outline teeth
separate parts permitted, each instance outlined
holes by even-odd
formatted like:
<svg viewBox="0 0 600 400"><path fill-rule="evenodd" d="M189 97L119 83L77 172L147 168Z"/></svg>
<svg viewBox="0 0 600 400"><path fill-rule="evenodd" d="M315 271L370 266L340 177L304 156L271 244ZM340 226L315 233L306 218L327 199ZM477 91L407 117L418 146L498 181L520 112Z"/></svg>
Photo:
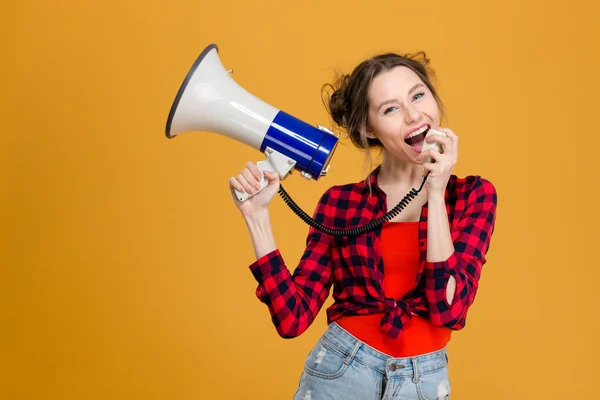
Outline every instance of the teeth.
<svg viewBox="0 0 600 400"><path fill-rule="evenodd" d="M428 128L427 124L416 131L407 136L406 139L414 137L424 132L428 129Z"/></svg>

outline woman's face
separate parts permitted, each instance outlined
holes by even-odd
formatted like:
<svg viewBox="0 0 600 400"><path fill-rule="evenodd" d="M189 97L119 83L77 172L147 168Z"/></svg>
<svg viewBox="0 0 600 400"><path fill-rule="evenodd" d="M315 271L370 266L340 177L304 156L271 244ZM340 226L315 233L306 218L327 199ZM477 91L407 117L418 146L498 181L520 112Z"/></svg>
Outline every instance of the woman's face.
<svg viewBox="0 0 600 400"><path fill-rule="evenodd" d="M400 66L382 73L373 79L368 95L369 99L369 112L367 132L367 137L379 139L387 151L395 157L408 161L416 162L415 159L421 151L427 129L439 127L439 113L437 104L431 92L414 71L404 66Z"/></svg>

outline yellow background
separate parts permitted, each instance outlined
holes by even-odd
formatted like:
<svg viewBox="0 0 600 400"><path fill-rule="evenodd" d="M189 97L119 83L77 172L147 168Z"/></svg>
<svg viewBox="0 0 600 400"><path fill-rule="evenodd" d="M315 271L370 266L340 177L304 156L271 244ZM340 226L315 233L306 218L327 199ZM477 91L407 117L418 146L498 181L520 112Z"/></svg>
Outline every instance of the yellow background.
<svg viewBox="0 0 600 400"><path fill-rule="evenodd" d="M454 334L449 348L453 399L588 399L597 396L599 267L597 254L598 204L598 69L598 25L592 1L457 1L403 2L326 1L294 2L268 1L39 1L3 2L0 11L1 58L0 227L0 399L291 399L307 354L326 327L324 311L305 335L291 341L278 338L267 311L254 295L256 284L247 268L254 256L245 226L230 199L226 181L249 161L263 159L259 152L220 135L202 132L166 140L163 128L177 89L195 58L207 44L218 43L224 66L234 69L233 78L257 97L310 123L331 126L320 98L320 86L331 79L336 68L346 72L366 57L385 51L427 51L438 74L438 87L449 112L450 126L461 138L457 175L480 174L494 182L499 194L497 225L475 305L471 308L466 329ZM327 187L363 178L362 155L343 140L333 160L329 177L308 183L296 174L285 181L286 188L309 213ZM307 228L277 197L272 204L273 226L279 246L292 269L302 253Z"/></svg>

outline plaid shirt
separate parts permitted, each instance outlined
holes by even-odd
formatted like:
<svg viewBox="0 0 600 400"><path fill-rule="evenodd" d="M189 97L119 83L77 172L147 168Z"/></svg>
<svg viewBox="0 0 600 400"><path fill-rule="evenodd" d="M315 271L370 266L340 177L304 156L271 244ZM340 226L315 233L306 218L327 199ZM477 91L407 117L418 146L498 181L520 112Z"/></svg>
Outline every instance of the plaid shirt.
<svg viewBox="0 0 600 400"><path fill-rule="evenodd" d="M468 308L474 301L482 268L494 228L497 197L494 185L479 176L470 176L461 179L452 174L446 188L445 199L454 251L445 262L427 262L427 203L422 208L419 226L420 267L412 289L400 299L386 297L383 289L384 267L381 251L381 229L355 237L333 238L310 228L306 242L306 248L296 269L290 273L279 251L275 250L250 265L250 269L258 283L256 294L260 301L268 306L274 324L280 336L290 338L298 336L310 326L327 298L332 284L334 303L327 310L328 324L345 315L358 315L382 313L381 328L383 333L395 338L400 338L404 326L414 314L430 319L434 325L457 330L464 327ZM366 180L358 183L332 187L321 198L313 217L323 225L336 229L354 228L365 224L387 212L386 194L377 186L377 168ZM451 275L456 279L455 297L450 305L446 298L446 283ZM372 188L371 195L368 186L369 180Z"/></svg>

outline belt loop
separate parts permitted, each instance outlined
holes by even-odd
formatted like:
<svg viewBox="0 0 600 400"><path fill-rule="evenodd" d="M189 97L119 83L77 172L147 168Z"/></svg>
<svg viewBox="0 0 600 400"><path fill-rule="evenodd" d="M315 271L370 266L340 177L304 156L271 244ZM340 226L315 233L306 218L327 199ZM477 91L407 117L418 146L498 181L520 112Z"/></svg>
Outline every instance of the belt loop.
<svg viewBox="0 0 600 400"><path fill-rule="evenodd" d="M419 379L418 364L417 358L415 357L411 357L411 359L413 366L413 381L415 384L418 383Z"/></svg>
<svg viewBox="0 0 600 400"><path fill-rule="evenodd" d="M343 363L348 365L352 360L358 351L361 345L361 341L358 340L357 339L352 351L344 361L345 362Z"/></svg>

